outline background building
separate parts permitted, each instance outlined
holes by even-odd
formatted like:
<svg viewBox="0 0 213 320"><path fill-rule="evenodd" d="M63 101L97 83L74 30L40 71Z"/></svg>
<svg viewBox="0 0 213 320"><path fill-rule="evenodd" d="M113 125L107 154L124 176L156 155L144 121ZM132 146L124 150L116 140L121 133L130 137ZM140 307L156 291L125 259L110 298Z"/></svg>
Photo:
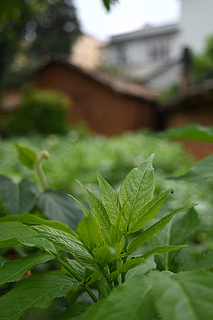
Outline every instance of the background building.
<svg viewBox="0 0 213 320"><path fill-rule="evenodd" d="M181 61L184 49L187 47L195 53L200 54L204 49L205 44L208 37L213 34L213 21L212 17L213 7L213 0L182 0L181 19L175 24L156 26L146 25L141 29L133 32L112 36L109 42L104 48L105 64L112 67L115 66L123 73L131 77L139 80L156 89L163 89L175 82L179 81L181 77Z"/></svg>

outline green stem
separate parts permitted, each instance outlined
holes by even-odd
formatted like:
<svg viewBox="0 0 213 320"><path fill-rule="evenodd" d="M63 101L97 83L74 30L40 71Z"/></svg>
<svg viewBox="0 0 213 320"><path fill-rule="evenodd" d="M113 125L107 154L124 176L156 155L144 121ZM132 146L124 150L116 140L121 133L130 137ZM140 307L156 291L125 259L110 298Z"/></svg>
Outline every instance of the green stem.
<svg viewBox="0 0 213 320"><path fill-rule="evenodd" d="M117 261L113 261L109 266L109 269L110 273L114 272L116 269ZM119 285L118 276L114 279L113 283L114 281L114 285L115 287Z"/></svg>
<svg viewBox="0 0 213 320"><path fill-rule="evenodd" d="M98 302L98 299L97 298L92 291L88 285L84 283L82 283L82 280L80 276L65 262L60 258L58 256L57 259L70 274L72 274L73 277L78 281L79 281L81 286L86 290L88 294L94 302Z"/></svg>
<svg viewBox="0 0 213 320"><path fill-rule="evenodd" d="M167 240L166 245L169 245L170 244L171 228L172 224L170 222L168 226L167 236ZM169 271L169 252L166 252L165 257L166 261L165 266L165 270L168 271Z"/></svg>
<svg viewBox="0 0 213 320"><path fill-rule="evenodd" d="M129 239L129 238L128 234L125 239L124 250L125 254L126 253ZM126 280L126 272L123 272L121 275L121 281L123 284ZM127 256L126 256L122 258L123 262L123 265L127 260Z"/></svg>
<svg viewBox="0 0 213 320"><path fill-rule="evenodd" d="M48 188L48 187L45 175L42 168L41 164L42 160L47 159L48 159L50 155L49 154L46 150L42 151L39 157L36 162L35 166L38 174L41 181L42 187L43 185L44 190Z"/></svg>
<svg viewBox="0 0 213 320"><path fill-rule="evenodd" d="M104 267L103 267L100 265L98 265L101 273L102 273L104 277L107 282L108 285L111 291L113 288L113 287L112 283L109 278L106 271L105 271Z"/></svg>

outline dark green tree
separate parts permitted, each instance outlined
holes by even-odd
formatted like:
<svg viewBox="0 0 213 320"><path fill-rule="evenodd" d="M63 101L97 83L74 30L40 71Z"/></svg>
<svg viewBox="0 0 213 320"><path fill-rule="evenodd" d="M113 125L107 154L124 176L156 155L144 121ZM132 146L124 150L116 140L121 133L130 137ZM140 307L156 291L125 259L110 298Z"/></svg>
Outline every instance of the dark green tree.
<svg viewBox="0 0 213 320"><path fill-rule="evenodd" d="M32 42L31 48L31 52L38 58L45 57L53 59L60 57L68 57L70 54L72 46L76 39L80 33L80 25L79 21L77 17L76 10L72 0L49 0L49 5L43 14L39 16L35 19L29 22L27 26L26 35L27 40Z"/></svg>
<svg viewBox="0 0 213 320"><path fill-rule="evenodd" d="M0 67L1 72L0 77L0 95L8 81L8 77L16 54L23 50L23 42L25 43L24 50L30 62L34 56L39 63L43 56L50 58L57 56L68 56L72 45L80 33L80 25L73 2L73 0L9 0L5 1L0 1Z"/></svg>
<svg viewBox="0 0 213 320"><path fill-rule="evenodd" d="M194 55L193 60L191 79L192 83L198 84L202 84L205 80L212 79L213 79L213 36L209 37L206 43L205 49L203 54L198 56Z"/></svg>

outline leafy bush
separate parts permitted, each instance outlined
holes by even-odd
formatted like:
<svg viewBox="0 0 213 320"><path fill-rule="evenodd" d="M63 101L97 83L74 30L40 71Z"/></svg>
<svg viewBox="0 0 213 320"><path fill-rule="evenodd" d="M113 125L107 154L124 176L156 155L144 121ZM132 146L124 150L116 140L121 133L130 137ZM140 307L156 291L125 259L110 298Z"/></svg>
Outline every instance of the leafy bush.
<svg viewBox="0 0 213 320"><path fill-rule="evenodd" d="M80 205L86 217L78 223L77 233L64 224L45 220L31 214L17 215L9 215L0 219L0 247L7 247L12 245L39 248L40 251L14 261L6 261L0 271L0 284L19 282L14 288L0 298L1 319L19 319L28 310L34 308L47 308L56 297L69 297L66 311L58 315L57 319L73 319L78 315L78 319L115 320L121 317L127 319L140 318L150 320L155 318L162 319L211 319L213 310L212 297L213 280L212 273L208 270L213 266L207 263L206 270L184 271L174 273L170 271L172 263L180 250L184 248L188 230L195 231L197 223L186 228L186 220L188 215L197 217L195 211L186 212L195 205L191 205L176 209L154 221L157 214L172 189L162 191L153 198L154 188L154 171L152 165L153 156L150 157L127 175L120 188L119 196L103 177L98 173L100 199L88 189L82 185L88 197L90 211L77 201ZM174 244L170 241L155 243L151 242L178 213L186 211L183 219L173 228L169 227L170 239L177 237L179 243ZM58 271L47 271L43 273L34 271L34 267L55 260L62 266ZM160 272L152 256L166 254L164 271ZM80 303L74 304L77 298L84 290L95 303ZM31 269L33 274L28 279L24 279L24 275ZM185 226L185 235L181 230ZM150 247L145 246L150 243Z"/></svg>
<svg viewBox="0 0 213 320"><path fill-rule="evenodd" d="M55 91L45 90L34 90L24 94L16 113L10 121L6 129L8 135L23 135L33 133L38 133L46 135L52 133L56 133L61 134L66 132L67 128L67 113L70 102L67 97L63 94Z"/></svg>
<svg viewBox="0 0 213 320"><path fill-rule="evenodd" d="M164 184L164 192L155 187L154 172L152 165L153 155L128 174L121 185L119 195L98 172L99 191L93 186L94 192L79 183L88 197L89 207L74 198L64 199L65 195L53 190L39 191L35 184L25 180L16 183L2 175L0 179L0 208L1 212L0 225L0 291L2 296L0 300L0 319L14 319L33 320L38 318L42 320L96 319L115 320L121 317L126 320L137 318L150 320L157 319L211 319L213 310L212 297L212 282L213 252L212 223L206 222L206 214L201 221L200 216L189 202L194 189L184 189L179 180L186 180L192 182L202 181L212 177L212 156L197 163L187 172L174 179L182 186L177 191L185 195L187 202L183 207L179 197L172 205L163 202L173 197L169 180ZM36 168L42 182L43 188L47 187L40 161L49 155L43 151L39 156L31 149L17 144L20 161L30 169ZM194 126L163 134L188 137L194 132L203 139L210 139L212 135L211 130L203 132L202 128ZM73 205L68 199L77 202L86 217L82 221L82 215L75 211ZM72 230L76 223L76 218L81 220L78 224L77 231ZM85 292L91 297L85 302ZM58 221L44 220L45 216ZM40 309L50 307L49 311ZM169 182L169 189L165 187Z"/></svg>
<svg viewBox="0 0 213 320"><path fill-rule="evenodd" d="M43 164L47 179L52 188L63 189L75 194L80 189L76 186L75 179L79 179L85 184L94 184L96 180L95 171L99 170L113 186L119 185L124 178L126 173L145 159L150 154L154 152L156 154L155 165L157 175L165 177L172 175L177 175L185 172L193 163L193 162L177 142L176 144L161 140L150 135L147 135L142 132L134 133L129 133L119 136L108 138L101 136L79 136L78 131L71 131L65 136L51 135L47 137L34 136L17 139L13 138L1 141L0 148L0 173L9 176L18 180L23 177L31 179L36 181L37 178L33 171L29 171L20 165L14 145L18 142L34 149L38 152L42 149L47 149L51 156L46 163Z"/></svg>

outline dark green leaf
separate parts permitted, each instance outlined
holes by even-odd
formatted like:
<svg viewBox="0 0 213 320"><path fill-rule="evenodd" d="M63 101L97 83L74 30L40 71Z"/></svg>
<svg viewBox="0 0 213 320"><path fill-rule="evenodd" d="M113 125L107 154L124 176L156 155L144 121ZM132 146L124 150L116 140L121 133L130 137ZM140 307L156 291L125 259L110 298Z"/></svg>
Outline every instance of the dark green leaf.
<svg viewBox="0 0 213 320"><path fill-rule="evenodd" d="M37 159L37 155L35 151L32 149L28 147L21 145L17 143L16 146L18 153L20 162L24 165L26 166L30 169L34 169Z"/></svg>
<svg viewBox="0 0 213 320"><path fill-rule="evenodd" d="M81 320L83 315L88 308L91 304L87 303L74 303L76 304L71 304L66 310L66 311L59 315L55 320Z"/></svg>
<svg viewBox="0 0 213 320"><path fill-rule="evenodd" d="M15 183L10 179L4 176L0 175L0 196L5 204L7 209L10 214L16 215L28 212L33 208L35 204L36 198L38 192L37 185L27 180L23 180L19 183Z"/></svg>
<svg viewBox="0 0 213 320"><path fill-rule="evenodd" d="M141 319L146 320L153 320L155 313L152 298L151 292L152 288L152 281L147 277L136 276L129 280L123 285L116 287L110 295L105 299L95 304L91 307L86 312L82 319L82 320L86 320L90 319L95 320L116 320L120 319L125 320L137 320Z"/></svg>
<svg viewBox="0 0 213 320"><path fill-rule="evenodd" d="M188 125L179 127L171 128L157 134L157 136L161 138L180 139L184 139L200 141L213 142L213 127L206 127L196 124L192 124Z"/></svg>
<svg viewBox="0 0 213 320"><path fill-rule="evenodd" d="M108 284L105 278L103 277L102 277L99 282L98 287L98 296L100 300L105 299L110 293L110 289Z"/></svg>
<svg viewBox="0 0 213 320"><path fill-rule="evenodd" d="M46 215L50 220L55 220L63 223L69 226L74 230L77 226L78 222L82 219L83 215L80 209L73 199L72 199L64 192L56 191L52 190L48 190L41 194L39 196L37 200L37 205L40 211Z"/></svg>
<svg viewBox="0 0 213 320"><path fill-rule="evenodd" d="M207 181L211 181L213 178L213 155L207 157L202 160L198 162L184 174L176 177L170 177L170 179L178 180L182 180L195 183L199 183Z"/></svg>
<svg viewBox="0 0 213 320"><path fill-rule="evenodd" d="M83 220L79 222L77 229L77 232L81 241L85 246L87 248L91 251L97 246L99 245L100 238L99 229L97 225L96 220L91 216L89 216Z"/></svg>
<svg viewBox="0 0 213 320"><path fill-rule="evenodd" d="M161 272L156 272L152 274L153 284L153 288L156 298L155 302L158 311L164 320L202 320L211 320L213 312L213 274L205 271L195 271L191 272L183 272L175 274L170 274Z"/></svg>
<svg viewBox="0 0 213 320"><path fill-rule="evenodd" d="M128 246L127 251L128 254L132 253L137 250L140 246L148 241L153 237L156 235L167 225L174 215L178 214L177 213L185 211L191 208L194 204L193 205L184 207L174 210L170 213L164 217L159 221L147 229L138 236L134 238L133 239Z"/></svg>
<svg viewBox="0 0 213 320"><path fill-rule="evenodd" d="M52 221L40 218L34 214L30 214L24 213L26 214L14 215L10 215L0 218L0 222L6 221L10 221L19 222L26 224L43 225L50 226L50 227L64 231L68 233L75 234L72 230L71 228L64 224L57 221Z"/></svg>
<svg viewBox="0 0 213 320"><path fill-rule="evenodd" d="M191 259L183 264L180 269L180 271L200 270L208 270L213 269L213 250L207 252L205 252L197 258L195 259Z"/></svg>
<svg viewBox="0 0 213 320"><path fill-rule="evenodd" d="M4 264L2 269L0 269L0 286L8 282L14 282L22 279L22 278L29 270L42 263L44 263L50 260L54 259L54 256L47 253L43 253L45 254L33 254L29 256L24 257L17 260L12 260L8 261Z"/></svg>
<svg viewBox="0 0 213 320"><path fill-rule="evenodd" d="M66 295L73 287L77 286L77 282L74 282L72 278L65 274L47 274L37 274L25 280L8 293L0 298L0 319L9 320L18 320L25 311L32 308L47 308L56 297L62 297Z"/></svg>
<svg viewBox="0 0 213 320"><path fill-rule="evenodd" d="M14 245L18 245L22 244L30 247L34 247L34 246L46 251L51 251L49 252L57 253L56 249L52 243L45 239L40 238L38 237L38 233L34 230L25 226L24 224L16 222L1 222L0 225L0 247L6 247Z"/></svg>
<svg viewBox="0 0 213 320"><path fill-rule="evenodd" d="M182 215L176 216L157 236L151 239L150 243L151 247L159 246L159 244L163 246L172 245L178 245L185 244L187 239L193 234L200 224L200 221L198 217L198 214L194 208L192 208L187 212ZM162 267L168 269L170 264L171 264L178 252L169 252L164 255L158 257L157 259L160 263Z"/></svg>

